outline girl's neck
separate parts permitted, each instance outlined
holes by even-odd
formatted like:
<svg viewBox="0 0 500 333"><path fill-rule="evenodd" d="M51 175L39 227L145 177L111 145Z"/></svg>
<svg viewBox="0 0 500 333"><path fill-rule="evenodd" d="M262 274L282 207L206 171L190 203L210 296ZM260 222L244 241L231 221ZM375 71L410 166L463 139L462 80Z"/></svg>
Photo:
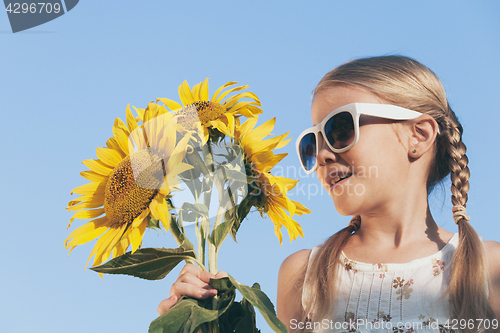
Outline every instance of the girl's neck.
<svg viewBox="0 0 500 333"><path fill-rule="evenodd" d="M442 249L453 235L453 234L443 229L436 224L426 203L425 209L406 209L405 214L399 214L396 209L395 214L375 215L361 215L361 226L359 230L350 237L344 251L348 258L356 261L372 263L404 263L416 259L431 255Z"/></svg>

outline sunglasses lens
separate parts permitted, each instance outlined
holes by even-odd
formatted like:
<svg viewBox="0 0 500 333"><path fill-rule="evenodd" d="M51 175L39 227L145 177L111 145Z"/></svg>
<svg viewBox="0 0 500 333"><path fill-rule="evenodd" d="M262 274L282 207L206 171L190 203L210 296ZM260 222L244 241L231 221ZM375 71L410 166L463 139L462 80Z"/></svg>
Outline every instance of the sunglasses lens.
<svg viewBox="0 0 500 333"><path fill-rule="evenodd" d="M315 166L316 160L316 137L314 133L308 133L301 139L299 147L301 163L308 172Z"/></svg>
<svg viewBox="0 0 500 333"><path fill-rule="evenodd" d="M331 118L327 122L324 129L326 138L332 147L337 149L341 149L346 147L350 145L354 140L354 122L352 116L349 112L341 112L336 114Z"/></svg>

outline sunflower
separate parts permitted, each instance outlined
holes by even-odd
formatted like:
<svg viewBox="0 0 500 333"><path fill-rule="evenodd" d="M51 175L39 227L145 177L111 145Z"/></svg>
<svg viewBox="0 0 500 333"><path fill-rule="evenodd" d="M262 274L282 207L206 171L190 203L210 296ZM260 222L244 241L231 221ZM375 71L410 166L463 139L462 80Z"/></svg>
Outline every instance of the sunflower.
<svg viewBox="0 0 500 333"><path fill-rule="evenodd" d="M235 87L225 90L224 89L234 85L238 82L228 82L224 85L218 88L211 98L209 96L209 91L208 78L202 82L197 84L191 89L185 80L179 87L179 94L182 105L172 100L165 98L158 98L156 102L160 101L179 118L178 122L185 131L190 130L196 130L205 144L210 136L215 141L224 135L233 136L234 131L235 119L241 116L251 118L258 114L262 113L258 97L252 92L239 92L249 86L241 86ZM141 117L143 110L138 110L139 117ZM228 95L239 91L238 93L228 97ZM241 100L245 98L249 100Z"/></svg>
<svg viewBox="0 0 500 333"><path fill-rule="evenodd" d="M262 213L267 214L275 226L275 233L282 245L282 237L281 228L284 226L287 230L291 241L296 239L298 235L304 236L301 226L296 221L292 219L293 215L308 214L312 212L300 203L289 199L286 192L294 188L298 181L283 177L272 175L270 170L287 155L286 153L280 154L274 154L273 149L284 147L291 139L286 139L288 133L264 140L266 136L270 135L275 123L275 117L256 128L254 128L257 122L257 117L246 120L242 125L236 124L235 135L235 139L243 149L246 161L246 164L250 164L251 173L255 180L253 187L257 184L258 188L249 194L252 198L252 204ZM288 211L289 215L285 212Z"/></svg>
<svg viewBox="0 0 500 333"><path fill-rule="evenodd" d="M126 125L119 117L114 121L113 136L106 141L107 148L100 147L96 149L97 158L82 161L90 170L81 172L82 176L91 182L76 188L71 192L82 195L68 204L67 210L76 212L69 221L68 229L74 219L94 219L72 232L65 241L65 247L71 251L77 246L98 238L87 262L95 255L93 266L99 265L112 255L113 258L124 254L131 244L134 253L140 245L150 217L161 221L164 228L168 231L170 220L169 208L167 202L171 195L171 190L178 185L176 175L193 167L181 162L185 155L190 134L185 135L177 143L177 117L175 117L163 107L149 107L142 115L143 124L139 126L129 107L126 108Z"/></svg>

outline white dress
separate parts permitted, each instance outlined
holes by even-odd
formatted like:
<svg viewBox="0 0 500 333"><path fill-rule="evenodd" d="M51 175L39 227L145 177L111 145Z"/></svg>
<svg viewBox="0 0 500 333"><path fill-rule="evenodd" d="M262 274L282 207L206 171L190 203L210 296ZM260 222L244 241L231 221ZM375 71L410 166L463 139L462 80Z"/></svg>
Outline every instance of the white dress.
<svg viewBox="0 0 500 333"><path fill-rule="evenodd" d="M313 317L309 324L310 331L321 332L399 332L403 333L424 332L453 332L452 326L453 322L450 311L449 300L446 290L450 280L452 260L454 252L458 244L458 233L456 233L440 251L430 256L414 260L408 263L388 264L371 264L354 261L347 258L343 252L340 259L343 263L343 268L339 269L340 285L331 319L315 322ZM302 296L302 303L305 304L312 296L305 285ZM318 246L311 251L310 260L317 254ZM308 269L306 273L306 281L310 278Z"/></svg>

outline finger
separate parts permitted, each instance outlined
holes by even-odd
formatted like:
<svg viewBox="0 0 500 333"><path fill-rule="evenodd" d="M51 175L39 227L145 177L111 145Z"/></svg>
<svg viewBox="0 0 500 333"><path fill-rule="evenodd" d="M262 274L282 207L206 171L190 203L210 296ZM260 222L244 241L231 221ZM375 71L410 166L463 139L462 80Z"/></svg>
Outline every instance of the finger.
<svg viewBox="0 0 500 333"><path fill-rule="evenodd" d="M209 286L208 284L203 287L200 287L190 283L176 282L172 286L170 292L170 296L176 296L179 298L184 295L198 299L203 299L217 295L217 290Z"/></svg>
<svg viewBox="0 0 500 333"><path fill-rule="evenodd" d="M191 274L195 276L202 281L206 283L208 283L210 279L211 278L215 278L215 277L212 273L205 271L204 271L198 267L192 264L186 264L183 268L180 273L180 276L184 275Z"/></svg>
<svg viewBox="0 0 500 333"><path fill-rule="evenodd" d="M160 316L172 307L174 306L178 299L178 297L174 295L173 295L168 298L161 301L157 309L157 312Z"/></svg>
<svg viewBox="0 0 500 333"><path fill-rule="evenodd" d="M202 275L199 276L194 274L190 272L186 272L180 276L179 277L176 282L189 284L202 288L210 289L211 288L208 282L209 282L210 278L208 276ZM214 278L215 276L211 277Z"/></svg>
<svg viewBox="0 0 500 333"><path fill-rule="evenodd" d="M219 271L215 276L216 279L227 277L228 277L228 274L224 271Z"/></svg>

